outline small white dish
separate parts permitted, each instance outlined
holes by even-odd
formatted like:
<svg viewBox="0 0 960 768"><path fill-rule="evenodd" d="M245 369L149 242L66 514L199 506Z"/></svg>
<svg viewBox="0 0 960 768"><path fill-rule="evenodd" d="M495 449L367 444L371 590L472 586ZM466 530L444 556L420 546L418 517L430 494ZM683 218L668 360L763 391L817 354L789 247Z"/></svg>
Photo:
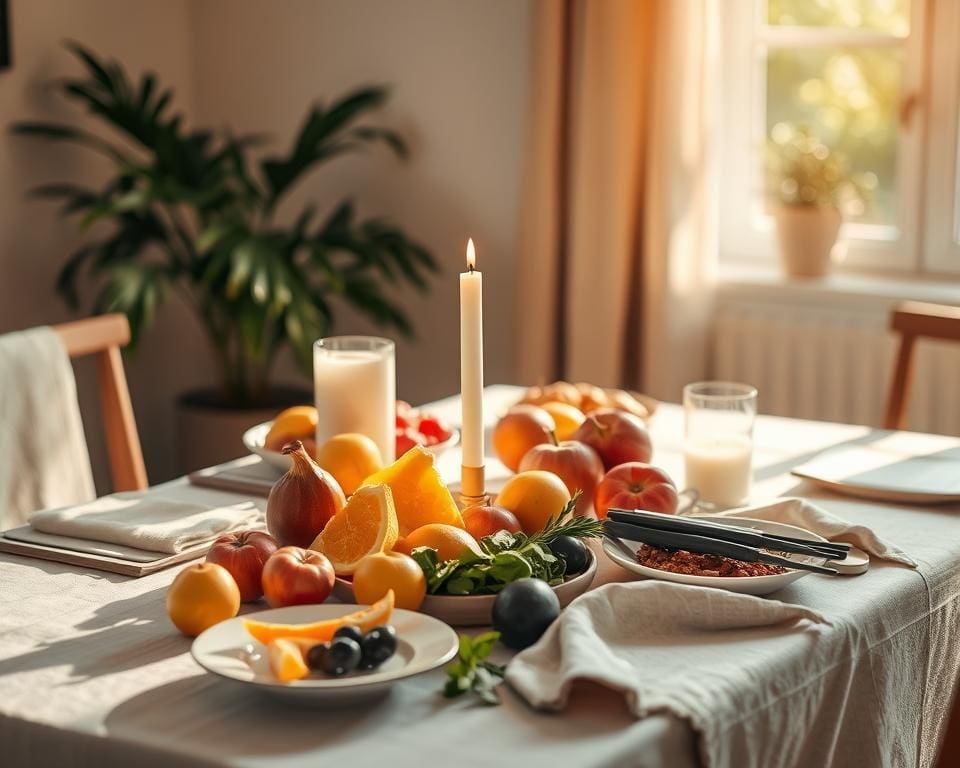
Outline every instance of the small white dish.
<svg viewBox="0 0 960 768"><path fill-rule="evenodd" d="M290 466L291 459L279 452L266 449L264 445L266 436L272 425L273 421L267 421L249 428L243 434L243 443L248 451L259 456L266 462L282 472L286 472ZM436 455L440 454L457 445L461 435L458 429L451 428L452 434L446 441L430 446L425 446L426 450Z"/></svg>
<svg viewBox="0 0 960 768"><path fill-rule="evenodd" d="M427 595L420 607L419 611L453 626L463 627L474 626L489 626L492 621L492 610L496 595L468 595L464 596L442 595ZM598 565L597 559L592 550L588 548L589 562L584 572L566 579L562 584L552 587L562 608L589 589L595 577ZM354 598L350 580L337 577L332 594L339 599L352 602Z"/></svg>
<svg viewBox="0 0 960 768"><path fill-rule="evenodd" d="M781 574L746 577L717 577L679 574L642 565L634 559L629 559L611 542L603 540L603 552L614 562L627 570L640 576L684 584L725 589L729 591L760 596L772 594L810 573L802 570L788 570ZM710 522L731 524L754 528L765 533L790 536L812 541L828 541L821 536L805 529L787 524L742 517L723 517L722 519L710 518ZM824 559L792 554L786 554L787 559L819 565L824 564ZM639 547L639 543L624 539L624 543L632 549ZM828 566L833 567L837 564L830 562Z"/></svg>
<svg viewBox="0 0 960 768"><path fill-rule="evenodd" d="M288 683L278 682L269 668L266 647L252 638L243 627L243 619L280 623L305 623L330 619L354 612L363 606L339 604L324 604L288 607L262 611L224 621L201 633L192 644L191 653L195 661L208 672L284 700L307 705L339 705L387 692L396 682L435 669L451 660L458 651L458 636L449 626L434 618L420 613L399 609L394 610L389 623L396 629L398 642L397 653L382 666L372 672L358 672L339 677L328 677L318 674Z"/></svg>

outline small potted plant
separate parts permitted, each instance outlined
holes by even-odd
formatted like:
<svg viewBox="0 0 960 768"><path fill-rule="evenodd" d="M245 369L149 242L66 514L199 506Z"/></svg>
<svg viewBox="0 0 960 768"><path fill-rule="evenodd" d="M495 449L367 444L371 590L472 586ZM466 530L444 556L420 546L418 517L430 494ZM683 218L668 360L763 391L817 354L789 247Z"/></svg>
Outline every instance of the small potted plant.
<svg viewBox="0 0 960 768"><path fill-rule="evenodd" d="M873 174L851 174L844 155L832 150L807 128L780 123L773 128L767 150L767 163L770 193L784 270L791 277L822 277L829 269L831 252L836 242L844 214L855 215L863 212L869 190L877 183Z"/></svg>
<svg viewBox="0 0 960 768"><path fill-rule="evenodd" d="M331 331L337 306L349 305L383 327L407 335L411 330L406 314L393 297L399 283L426 290L428 274L437 268L429 252L395 226L379 218L362 218L347 199L322 216L312 203L277 214L293 187L328 160L378 144L404 157L406 144L395 131L363 120L387 99L386 88L362 88L328 104L312 105L289 151L250 155L261 139L185 126L184 116L174 111L171 91L161 88L152 73L134 82L117 62L101 59L77 44L68 45L85 69L84 77L58 82L59 91L104 123L112 137L70 125L31 122L14 125L17 134L75 143L108 159L115 172L101 188L70 184L50 184L33 191L38 195L63 201L62 215L76 217L88 241L65 259L56 288L72 306L78 306L82 288L95 290L94 312L123 312L129 317L134 345L162 301L175 292L195 312L221 376L217 385L183 394L179 402L181 460L187 470L242 454L242 429L273 416L280 407L311 400L310 391L282 389L271 378L277 353L287 345L308 377L312 370L312 343Z"/></svg>

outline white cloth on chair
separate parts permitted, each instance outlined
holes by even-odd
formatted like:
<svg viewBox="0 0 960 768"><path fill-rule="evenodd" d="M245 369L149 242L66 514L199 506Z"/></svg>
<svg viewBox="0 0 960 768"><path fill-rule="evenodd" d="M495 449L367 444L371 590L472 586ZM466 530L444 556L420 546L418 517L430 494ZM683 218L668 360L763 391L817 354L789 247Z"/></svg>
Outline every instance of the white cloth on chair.
<svg viewBox="0 0 960 768"><path fill-rule="evenodd" d="M78 402L74 374L68 355L58 335L48 326L0 335L0 530L22 525L34 511L89 501L95 497L95 490Z"/></svg>

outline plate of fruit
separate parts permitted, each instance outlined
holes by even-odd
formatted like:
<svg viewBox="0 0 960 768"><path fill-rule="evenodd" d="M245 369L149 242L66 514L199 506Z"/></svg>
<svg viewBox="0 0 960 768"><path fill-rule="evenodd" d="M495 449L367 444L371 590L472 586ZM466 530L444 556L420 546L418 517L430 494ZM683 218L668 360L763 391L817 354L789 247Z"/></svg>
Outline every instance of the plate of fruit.
<svg viewBox="0 0 960 768"><path fill-rule="evenodd" d="M243 442L248 451L259 456L270 464L283 471L290 467L290 459L282 453L282 446L299 439L311 456L322 460L325 446L317 446L315 438L318 416L316 408L308 405L289 407L277 415L275 419L254 426L246 430L243 436ZM434 415L411 406L404 401L397 400L396 405L396 457L401 456L417 444L432 453L439 454L456 445L459 440L459 431ZM328 453L336 450L335 446L326 446Z"/></svg>
<svg viewBox="0 0 960 768"><path fill-rule="evenodd" d="M199 665L213 674L254 687L276 697L307 704L342 704L350 700L385 692L397 681L435 669L456 656L459 637L449 626L430 616L394 607L394 593L390 593L372 605L327 604L291 606L257 612L220 622L203 632L194 641L190 652Z"/></svg>

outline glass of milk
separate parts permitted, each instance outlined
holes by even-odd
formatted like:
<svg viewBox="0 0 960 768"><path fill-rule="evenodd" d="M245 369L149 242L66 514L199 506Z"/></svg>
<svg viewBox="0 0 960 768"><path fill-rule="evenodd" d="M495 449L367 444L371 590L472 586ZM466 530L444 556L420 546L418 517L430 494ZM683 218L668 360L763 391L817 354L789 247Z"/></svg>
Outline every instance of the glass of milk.
<svg viewBox="0 0 960 768"><path fill-rule="evenodd" d="M687 385L682 393L685 416L685 439L684 448L686 487L696 489L701 500L720 508L729 508L746 503L750 494L752 473L753 429L757 406L757 389L750 385L728 382L701 382Z"/></svg>
<svg viewBox="0 0 960 768"><path fill-rule="evenodd" d="M315 400L318 416L316 435L318 450L331 436L342 433L359 433L368 436L378 445L383 462L390 463L395 459L395 411L396 389L395 344L389 339L364 336L340 336L320 339L314 343L314 366Z"/></svg>

